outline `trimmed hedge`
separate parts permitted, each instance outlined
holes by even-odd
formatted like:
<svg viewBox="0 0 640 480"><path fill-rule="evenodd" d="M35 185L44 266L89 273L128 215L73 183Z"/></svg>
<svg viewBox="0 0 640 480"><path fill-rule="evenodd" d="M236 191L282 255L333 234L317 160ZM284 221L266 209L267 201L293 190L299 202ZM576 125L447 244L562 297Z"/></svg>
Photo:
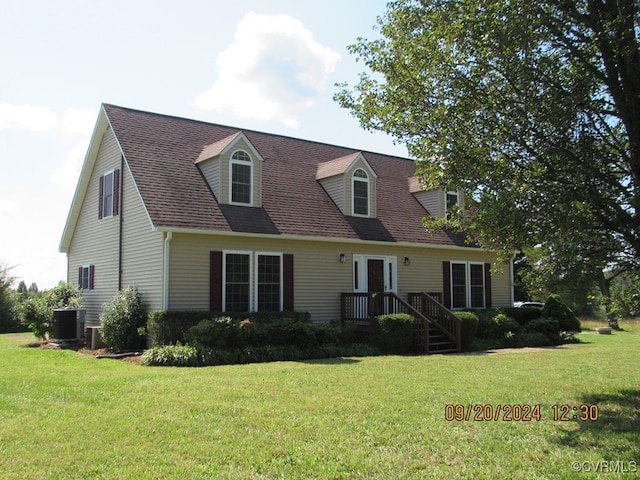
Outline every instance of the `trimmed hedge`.
<svg viewBox="0 0 640 480"><path fill-rule="evenodd" d="M279 361L295 361L347 357L359 357L379 355L380 351L372 346L363 344L341 345L322 345L311 348L300 348L296 346L274 346L268 345L260 347L237 349L233 350L207 349L198 348L193 346L176 344L150 348L144 353L141 360L143 365L152 366L196 367L222 365L256 363Z"/></svg>
<svg viewBox="0 0 640 480"><path fill-rule="evenodd" d="M408 353L411 349L413 344L414 328L414 319L411 315L405 314L390 314L377 316L370 321L371 331L371 343L385 353L398 354L403 354Z"/></svg>
<svg viewBox="0 0 640 480"><path fill-rule="evenodd" d="M268 323L283 319L294 321L310 322L310 314L306 312L291 311L281 312L226 313L206 311L182 310L178 311L155 311L148 314L147 331L151 347L181 343L186 344L188 331L203 320L226 316L239 321L248 319L253 323Z"/></svg>
<svg viewBox="0 0 640 480"><path fill-rule="evenodd" d="M455 312L455 316L461 320L461 351L470 351L478 329L479 323L478 317L475 313L467 311Z"/></svg>
<svg viewBox="0 0 640 480"><path fill-rule="evenodd" d="M316 324L306 321L299 321L291 319L284 319L262 323L254 322L249 319L239 320L226 316L203 320L189 330L187 337L187 343L205 349L209 348L230 350L269 345L274 346L294 346L300 348L311 348L323 345L340 343L340 326L333 324Z"/></svg>
<svg viewBox="0 0 640 480"><path fill-rule="evenodd" d="M521 308L512 307L508 308L503 308L499 310L509 317L513 318L519 325L524 326L529 322L542 316L542 308L534 307L525 307Z"/></svg>

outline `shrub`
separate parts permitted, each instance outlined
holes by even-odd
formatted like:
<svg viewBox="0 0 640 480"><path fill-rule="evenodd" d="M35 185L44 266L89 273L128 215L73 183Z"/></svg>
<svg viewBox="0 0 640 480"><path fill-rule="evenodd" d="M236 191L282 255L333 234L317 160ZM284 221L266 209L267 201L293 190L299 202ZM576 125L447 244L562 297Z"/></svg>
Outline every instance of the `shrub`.
<svg viewBox="0 0 640 480"><path fill-rule="evenodd" d="M559 324L558 320L553 318L546 318L542 317L531 321L524 328L525 332L531 332L543 334L547 338L550 343L547 344L556 343L554 344L560 343Z"/></svg>
<svg viewBox="0 0 640 480"><path fill-rule="evenodd" d="M551 318L556 319L559 323L559 331L580 331L581 329L580 323L573 311L569 308L559 295L553 294L548 298L542 311L542 317Z"/></svg>
<svg viewBox="0 0 640 480"><path fill-rule="evenodd" d="M189 330L203 320L209 320L221 317L228 317L236 321L248 320L253 324L264 324L278 322L284 320L292 322L310 322L310 316L308 312L287 311L283 312L228 313L205 311L156 311L150 313L147 326L147 332L152 346L157 346L180 343L186 343Z"/></svg>
<svg viewBox="0 0 640 480"><path fill-rule="evenodd" d="M509 344L515 347L539 347L552 345L554 343L546 335L540 332L534 331L528 331L524 330L515 334L511 340Z"/></svg>
<svg viewBox="0 0 640 480"><path fill-rule="evenodd" d="M146 323L146 308L141 295L136 287L129 286L125 289L117 292L112 300L104 305L102 314L100 316L103 340L105 344L116 351L141 348L144 344L144 337L141 333Z"/></svg>
<svg viewBox="0 0 640 480"><path fill-rule="evenodd" d="M478 337L486 339L500 340L504 339L508 332L514 333L521 328L519 323L512 318L503 313L499 313L494 316L489 318L485 317L479 322Z"/></svg>
<svg viewBox="0 0 640 480"><path fill-rule="evenodd" d="M371 320L371 338L373 345L379 348L385 353L402 354L409 352L413 344L414 326L414 318L407 314L390 314L388 315L380 315Z"/></svg>
<svg viewBox="0 0 640 480"><path fill-rule="evenodd" d="M296 346L276 346L268 345L231 350L211 349L205 349L187 345L176 344L157 347L153 347L144 352L141 361L143 365L154 366L178 366L183 367L206 366L281 361L296 361L329 358L366 356L377 355L381 352L373 346L360 344L346 345L323 345L312 348L303 349Z"/></svg>
<svg viewBox="0 0 640 480"><path fill-rule="evenodd" d="M321 345L340 343L340 326L330 324L314 324L309 322L286 319L264 323L256 323L247 318L241 321L235 320L229 316L224 316L202 321L190 329L187 335L187 343L205 348L224 349L239 349L251 346L255 347L267 345L276 346L295 346L301 348L309 348Z"/></svg>
<svg viewBox="0 0 640 480"><path fill-rule="evenodd" d="M466 311L462 311L454 313L461 321L461 347L462 351L470 351L478 330L479 322L478 316L475 313Z"/></svg>
<svg viewBox="0 0 640 480"><path fill-rule="evenodd" d="M141 361L142 365L167 366L192 367L200 365L199 353L195 346L176 344L157 347L146 350L142 356Z"/></svg>
<svg viewBox="0 0 640 480"><path fill-rule="evenodd" d="M530 307L526 307L524 308L506 308L502 309L502 312L509 317L513 318L519 325L523 326L532 320L542 317L542 308Z"/></svg>
<svg viewBox="0 0 640 480"><path fill-rule="evenodd" d="M33 332L36 337L43 339L50 335L52 330L53 316L53 310L48 304L46 298L40 295L34 295L29 298L22 304L22 308L24 319L29 329Z"/></svg>

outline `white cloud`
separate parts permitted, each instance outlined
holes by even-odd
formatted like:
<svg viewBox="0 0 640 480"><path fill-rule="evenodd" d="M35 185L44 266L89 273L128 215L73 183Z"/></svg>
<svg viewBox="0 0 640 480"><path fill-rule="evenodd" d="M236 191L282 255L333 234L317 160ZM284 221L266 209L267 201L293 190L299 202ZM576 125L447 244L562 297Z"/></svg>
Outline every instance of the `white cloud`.
<svg viewBox="0 0 640 480"><path fill-rule="evenodd" d="M90 135L93 131L94 126L97 114L93 110L85 109L80 109L66 108L62 118L62 126L65 133L74 134Z"/></svg>
<svg viewBox="0 0 640 480"><path fill-rule="evenodd" d="M41 132L49 131L56 127L60 122L58 116L52 111L51 107L31 105L30 104L14 105L4 102L0 104L0 129L5 128L15 128L26 129Z"/></svg>
<svg viewBox="0 0 640 480"><path fill-rule="evenodd" d="M65 189L72 189L76 186L85 156L89 146L89 140L85 140L74 147L69 153L62 164L55 170L51 174L50 178L53 183Z"/></svg>
<svg viewBox="0 0 640 480"><path fill-rule="evenodd" d="M0 201L0 217L4 216L8 216L15 217L20 215L21 210L17 202L10 200L6 201Z"/></svg>
<svg viewBox="0 0 640 480"><path fill-rule="evenodd" d="M316 42L311 32L298 20L287 15L267 15L248 13L237 25L233 43L218 55L216 61L219 71L219 78L210 89L198 95L194 102L198 108L217 111L229 109L239 116L269 120L276 119L291 127L297 127L296 113L311 106L313 102L324 90L328 75L333 72L340 56L337 52Z"/></svg>
<svg viewBox="0 0 640 480"><path fill-rule="evenodd" d="M61 118L48 106L42 106L27 104L19 105L15 105L4 102L0 104L0 129L7 128L24 129L39 132L45 132L54 131L58 129L65 134L78 134L87 135L92 133L95 122L96 114L94 111L87 109L80 109L66 108Z"/></svg>

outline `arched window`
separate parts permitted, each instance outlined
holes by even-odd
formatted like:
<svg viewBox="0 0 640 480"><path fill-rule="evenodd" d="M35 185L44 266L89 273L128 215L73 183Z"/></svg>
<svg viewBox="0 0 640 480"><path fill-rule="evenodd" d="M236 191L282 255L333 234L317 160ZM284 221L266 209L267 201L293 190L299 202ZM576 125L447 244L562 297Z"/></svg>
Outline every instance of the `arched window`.
<svg viewBox="0 0 640 480"><path fill-rule="evenodd" d="M252 205L252 159L248 153L242 150L238 150L232 154L230 165L230 202L236 204Z"/></svg>
<svg viewBox="0 0 640 480"><path fill-rule="evenodd" d="M352 188L353 204L353 215L364 216L369 216L369 178L366 172L362 169L357 169L353 174Z"/></svg>

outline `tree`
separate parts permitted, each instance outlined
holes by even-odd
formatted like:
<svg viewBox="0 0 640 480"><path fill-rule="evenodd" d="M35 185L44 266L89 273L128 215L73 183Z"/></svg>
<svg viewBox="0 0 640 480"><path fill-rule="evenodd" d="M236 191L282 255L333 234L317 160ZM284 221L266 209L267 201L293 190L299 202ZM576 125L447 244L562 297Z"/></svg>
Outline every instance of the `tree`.
<svg viewBox="0 0 640 480"><path fill-rule="evenodd" d="M10 274L10 268L0 263L0 333L17 331L18 323L16 317L16 310L17 300L11 287L15 279Z"/></svg>
<svg viewBox="0 0 640 480"><path fill-rule="evenodd" d="M373 73L363 73L352 90L344 83L334 98L357 117L364 128L385 131L407 146L410 155L419 161L418 171L426 188L459 187L471 193L465 206L474 215L453 215L447 226L467 230L483 246L497 250L505 260L513 251L536 246L548 249L568 272L585 271L601 279L608 270L624 271L640 269L640 43L640 3L636 0L495 0L398 0L389 3L386 15L377 19L381 38L370 41L361 38L349 48ZM431 219L427 223L432 227L442 226L444 221ZM605 295L607 282L599 282Z"/></svg>

